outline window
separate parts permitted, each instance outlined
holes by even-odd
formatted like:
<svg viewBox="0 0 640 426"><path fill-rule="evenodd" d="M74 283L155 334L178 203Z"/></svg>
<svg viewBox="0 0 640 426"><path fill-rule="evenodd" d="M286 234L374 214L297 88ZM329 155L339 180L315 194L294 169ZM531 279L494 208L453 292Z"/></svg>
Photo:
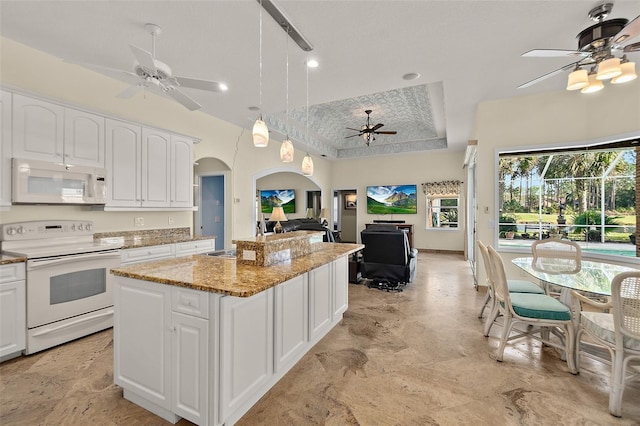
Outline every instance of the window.
<svg viewBox="0 0 640 426"><path fill-rule="evenodd" d="M426 204L427 202L427 225L426 223L427 228L459 228L459 197L447 197L433 198L427 197Z"/></svg>
<svg viewBox="0 0 640 426"><path fill-rule="evenodd" d="M534 240L555 236L579 242L583 251L609 255L636 256L635 238L636 234L636 139L594 146L523 152L503 152L498 155L499 164L498 200L499 210L497 233L498 246L502 248L528 248Z"/></svg>

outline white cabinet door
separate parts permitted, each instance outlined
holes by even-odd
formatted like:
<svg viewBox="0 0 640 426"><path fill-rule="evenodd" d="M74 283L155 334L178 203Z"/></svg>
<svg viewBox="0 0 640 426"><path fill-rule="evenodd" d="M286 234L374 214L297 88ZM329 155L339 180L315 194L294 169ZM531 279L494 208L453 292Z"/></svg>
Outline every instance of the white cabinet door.
<svg viewBox="0 0 640 426"><path fill-rule="evenodd" d="M142 132L141 127L115 120L106 119L106 151L105 156L107 171L107 206L120 207L135 207L141 205L141 158L142 154L141 143Z"/></svg>
<svg viewBox="0 0 640 426"><path fill-rule="evenodd" d="M308 275L304 274L283 283L274 288L275 318L274 341L275 370L278 374L283 370L287 370L297 362L307 350L308 332Z"/></svg>
<svg viewBox="0 0 640 426"><path fill-rule="evenodd" d="M323 337L332 325L332 301L331 264L326 264L309 272L309 340L314 342Z"/></svg>
<svg viewBox="0 0 640 426"><path fill-rule="evenodd" d="M64 162L68 164L81 165L97 167L105 167L105 130L104 132L105 121L104 117L82 111L69 108L65 108L64 117L65 126L64 129Z"/></svg>
<svg viewBox="0 0 640 426"><path fill-rule="evenodd" d="M192 149L193 141L187 138L175 135L171 135L171 158L170 207L193 207L193 156Z"/></svg>
<svg viewBox="0 0 640 426"><path fill-rule="evenodd" d="M273 288L247 298L243 298L227 296L221 299L220 348L220 371L221 387L220 395L221 401L219 422L228 421L236 411L244 412L267 390L266 385L273 373Z"/></svg>
<svg viewBox="0 0 640 426"><path fill-rule="evenodd" d="M64 113L64 107L54 104L30 98L13 93L13 156L19 158L42 160L46 161L63 162Z"/></svg>
<svg viewBox="0 0 640 426"><path fill-rule="evenodd" d="M178 257L196 254L209 252L215 250L215 239L202 239L204 240L188 241L189 242L176 243L176 257Z"/></svg>
<svg viewBox="0 0 640 426"><path fill-rule="evenodd" d="M173 398L172 411L182 417L194 423L202 425L208 424L208 383L209 371L208 364L209 360L208 341L209 325L207 320L179 313L172 312L172 327L174 331L171 358L173 367L172 378Z"/></svg>
<svg viewBox="0 0 640 426"><path fill-rule="evenodd" d="M169 207L169 202L170 188L169 184L170 180L170 134L165 132L149 128L142 128L142 135L142 207Z"/></svg>
<svg viewBox="0 0 640 426"><path fill-rule="evenodd" d="M11 121L12 113L12 93L0 90L0 206L11 206L11 178L12 136L12 125Z"/></svg>
<svg viewBox="0 0 640 426"><path fill-rule="evenodd" d="M17 355L26 348L26 307L25 284L25 267L24 263L18 263L0 266L0 357L4 357L10 355Z"/></svg>
<svg viewBox="0 0 640 426"><path fill-rule="evenodd" d="M333 321L341 319L343 313L348 309L348 262L347 257L342 257L332 262L333 272L332 283L333 287L332 291L333 295Z"/></svg>
<svg viewBox="0 0 640 426"><path fill-rule="evenodd" d="M171 321L171 293L169 287L155 283L117 277L115 289L114 346L114 380L116 384L123 387L159 407L170 410L172 402L171 383L171 344L173 332Z"/></svg>

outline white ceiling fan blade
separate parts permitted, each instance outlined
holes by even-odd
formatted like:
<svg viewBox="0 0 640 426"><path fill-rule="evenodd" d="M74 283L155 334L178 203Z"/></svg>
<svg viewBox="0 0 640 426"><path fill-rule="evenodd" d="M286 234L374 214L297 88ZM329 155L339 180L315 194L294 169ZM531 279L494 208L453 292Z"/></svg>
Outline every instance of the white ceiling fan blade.
<svg viewBox="0 0 640 426"><path fill-rule="evenodd" d="M157 74L157 71L153 56L147 51L137 47L133 45L129 45L130 48L139 65L143 67L146 70L150 71L150 74L155 75Z"/></svg>
<svg viewBox="0 0 640 426"><path fill-rule="evenodd" d="M640 51L640 42L636 42L628 45L624 47L623 52L627 53L631 52Z"/></svg>
<svg viewBox="0 0 640 426"><path fill-rule="evenodd" d="M85 67L100 72L107 72L118 77L119 78L124 77L128 79L133 84L141 78L138 75L132 72L114 68L94 64L75 61L65 59L64 62L71 63Z"/></svg>
<svg viewBox="0 0 640 426"><path fill-rule="evenodd" d="M612 45L616 48L620 45L640 35L640 15L630 22L618 33L612 38Z"/></svg>
<svg viewBox="0 0 640 426"><path fill-rule="evenodd" d="M121 92L116 96L119 98L123 98L127 99L132 97L140 91L144 86L143 84L136 84L130 86Z"/></svg>
<svg viewBox="0 0 640 426"><path fill-rule="evenodd" d="M179 86L184 87L217 92L222 92L227 90L227 86L223 83L212 81L197 79L188 78L182 77L173 77Z"/></svg>
<svg viewBox="0 0 640 426"><path fill-rule="evenodd" d="M173 87L167 87L166 94L170 96L191 111L193 111L201 108L201 105L191 98L177 89Z"/></svg>
<svg viewBox="0 0 640 426"><path fill-rule="evenodd" d="M563 67L550 72L530 81L518 86L518 89L529 87L539 82L556 75L570 69L574 68L578 62L574 62L576 63L569 64Z"/></svg>
<svg viewBox="0 0 640 426"><path fill-rule="evenodd" d="M572 50L552 49L535 49L526 52L521 55L523 57L561 57L570 56L583 57L587 57L592 54L588 52L576 51Z"/></svg>

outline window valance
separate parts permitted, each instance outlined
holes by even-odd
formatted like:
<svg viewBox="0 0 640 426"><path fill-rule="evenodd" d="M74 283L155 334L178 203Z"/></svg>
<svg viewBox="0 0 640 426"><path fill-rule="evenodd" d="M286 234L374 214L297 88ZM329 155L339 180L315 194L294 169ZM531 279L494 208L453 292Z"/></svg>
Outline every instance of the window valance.
<svg viewBox="0 0 640 426"><path fill-rule="evenodd" d="M455 180L448 180L444 181L436 182L431 182L421 183L423 191L426 196L431 198L435 197L456 196L460 196L460 188L463 181Z"/></svg>

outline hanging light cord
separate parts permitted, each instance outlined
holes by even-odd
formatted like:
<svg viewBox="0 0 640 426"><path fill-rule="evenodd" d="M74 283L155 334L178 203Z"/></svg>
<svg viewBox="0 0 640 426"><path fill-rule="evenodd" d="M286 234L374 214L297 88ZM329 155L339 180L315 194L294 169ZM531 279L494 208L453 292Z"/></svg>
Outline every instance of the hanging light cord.
<svg viewBox="0 0 640 426"><path fill-rule="evenodd" d="M263 66L262 61L262 34L263 30L262 25L262 0L260 0L259 23L259 107L262 112L262 70Z"/></svg>
<svg viewBox="0 0 640 426"><path fill-rule="evenodd" d="M286 113L287 139L289 139L288 135L288 131L290 126L289 119L289 27L287 27L286 32L287 33L286 40Z"/></svg>
<svg viewBox="0 0 640 426"><path fill-rule="evenodd" d="M309 143L309 68L308 66L309 56L307 53L306 72L306 137L307 147Z"/></svg>

